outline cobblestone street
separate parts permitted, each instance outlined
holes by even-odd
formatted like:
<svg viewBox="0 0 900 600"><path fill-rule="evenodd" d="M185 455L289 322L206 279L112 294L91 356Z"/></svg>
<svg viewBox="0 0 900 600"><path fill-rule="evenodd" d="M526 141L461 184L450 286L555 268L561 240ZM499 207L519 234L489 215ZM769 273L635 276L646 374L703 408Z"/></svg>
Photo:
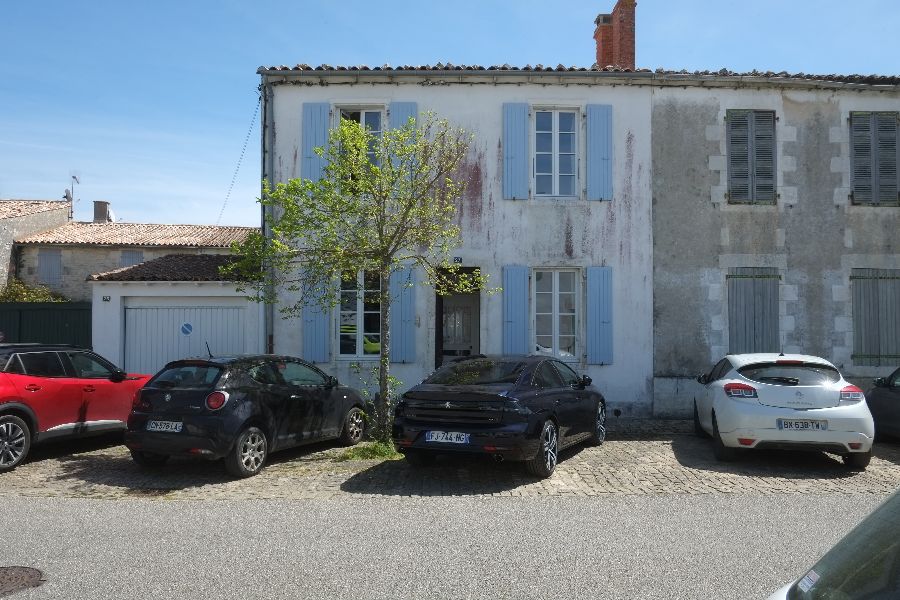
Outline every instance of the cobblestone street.
<svg viewBox="0 0 900 600"><path fill-rule="evenodd" d="M820 453L792 453L780 451L748 452L733 463L717 463L712 455L711 441L694 437L690 421L626 421L610 423L609 441L599 447L564 450L555 475L546 481L535 480L517 463L497 463L483 458L443 457L434 467L412 468L404 461L337 461L343 449L327 443L274 454L261 475L243 481L228 478L221 464L197 460L173 460L159 471L143 471L133 463L126 449L113 437L37 447L28 463L1 476L0 496L108 498L138 497L176 500L261 498L266 499L294 499L360 495L386 497L427 496L576 496L624 495L825 493L885 495L900 486L900 443L879 443L867 472L855 473L845 468L838 457Z"/></svg>

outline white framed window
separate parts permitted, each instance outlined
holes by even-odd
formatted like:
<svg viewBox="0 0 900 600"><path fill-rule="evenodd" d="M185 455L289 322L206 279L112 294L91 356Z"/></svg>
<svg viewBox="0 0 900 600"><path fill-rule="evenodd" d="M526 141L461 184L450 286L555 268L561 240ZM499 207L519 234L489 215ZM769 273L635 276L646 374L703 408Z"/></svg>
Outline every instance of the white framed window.
<svg viewBox="0 0 900 600"><path fill-rule="evenodd" d="M573 359L578 356L579 341L578 337L581 307L580 292L580 272L576 269L540 269L533 270L532 300L534 347L536 352L556 356L564 360Z"/></svg>
<svg viewBox="0 0 900 600"><path fill-rule="evenodd" d="M341 278L338 344L340 357L362 357L380 354L380 279L376 273L361 271Z"/></svg>
<svg viewBox="0 0 900 600"><path fill-rule="evenodd" d="M354 121L360 124L378 138L383 130L384 114L384 108L340 108L340 118ZM369 159L373 164L377 164L374 147L370 147L368 154Z"/></svg>
<svg viewBox="0 0 900 600"><path fill-rule="evenodd" d="M574 109L545 109L535 108L534 113L533 126L533 166L535 196L554 196L569 197L578 195L578 111Z"/></svg>

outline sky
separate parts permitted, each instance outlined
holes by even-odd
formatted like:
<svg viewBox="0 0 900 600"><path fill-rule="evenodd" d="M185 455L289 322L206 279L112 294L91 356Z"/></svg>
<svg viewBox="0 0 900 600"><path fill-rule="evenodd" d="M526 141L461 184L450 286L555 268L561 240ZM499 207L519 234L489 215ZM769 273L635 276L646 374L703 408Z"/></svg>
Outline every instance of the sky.
<svg viewBox="0 0 900 600"><path fill-rule="evenodd" d="M0 199L59 199L74 182L75 219L91 221L93 200L109 201L118 221L259 226L260 147L257 67L304 64L391 66L437 64L591 66L594 60L593 22L597 14L611 12L615 0L456 0L452 2L333 0L0 0ZM895 0L637 0L636 61L638 67L686 70L782 71L821 74L900 74L900 2Z"/></svg>

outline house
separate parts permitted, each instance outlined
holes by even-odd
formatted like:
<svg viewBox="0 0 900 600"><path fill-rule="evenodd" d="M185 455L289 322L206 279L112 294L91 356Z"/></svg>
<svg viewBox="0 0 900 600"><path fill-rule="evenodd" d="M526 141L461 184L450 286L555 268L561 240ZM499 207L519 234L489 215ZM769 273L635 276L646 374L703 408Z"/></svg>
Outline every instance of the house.
<svg viewBox="0 0 900 600"><path fill-rule="evenodd" d="M323 165L315 150L341 118L358 119L378 131L430 110L475 134L464 173L470 184L457 212L464 242L453 258L465 268L481 268L503 292L439 297L424 287L396 287L392 332L392 371L409 387L447 358L472 353L547 353L561 358L594 379L614 409L625 415L690 416L697 385L692 378L730 351L804 351L834 360L850 378L883 374L900 360L900 210L897 186L897 124L900 111L900 78L772 73L650 71L634 68L634 0L619 0L612 13L595 20L596 62L591 68L435 65L392 67L273 66L260 68L263 96L263 179L275 183L298 177L318 179ZM378 337L377 325L367 325L361 301L325 312L309 308L298 321L282 321L270 310L266 324L276 352L302 355L347 380L357 364L375 365L369 345ZM298 298L285 292L282 300L290 305Z"/></svg>
<svg viewBox="0 0 900 600"><path fill-rule="evenodd" d="M68 201L30 200L0 200L0 281L5 285L10 272L15 272L17 257L13 254L14 240L19 238L42 232L66 224L71 218L72 203Z"/></svg>
<svg viewBox="0 0 900 600"><path fill-rule="evenodd" d="M92 222L67 222L48 230L15 238L21 262L18 275L24 282L44 285L74 301L90 301L92 292L87 279L93 273L106 272L175 253L186 254L229 254L231 243L244 241L250 233L259 229L248 227L197 225L172 225L113 222L107 202L94 201L94 218Z"/></svg>
<svg viewBox="0 0 900 600"><path fill-rule="evenodd" d="M93 297L92 339L95 350L130 372L155 373L170 360L199 356L258 353L264 350L263 329L263 307L236 291L236 286L222 275L221 268L232 260L232 256L220 254L176 254L159 257L136 265L90 275L89 281Z"/></svg>

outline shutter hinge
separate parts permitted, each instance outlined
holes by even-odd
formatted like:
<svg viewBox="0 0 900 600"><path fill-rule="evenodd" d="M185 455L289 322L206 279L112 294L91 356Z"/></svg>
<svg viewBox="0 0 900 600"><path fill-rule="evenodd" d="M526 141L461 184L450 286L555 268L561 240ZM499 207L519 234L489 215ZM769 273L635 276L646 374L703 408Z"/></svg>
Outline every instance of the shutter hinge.
<svg viewBox="0 0 900 600"><path fill-rule="evenodd" d="M724 195L724 197L726 200L730 200L730 192L728 191L726 191Z"/></svg>

